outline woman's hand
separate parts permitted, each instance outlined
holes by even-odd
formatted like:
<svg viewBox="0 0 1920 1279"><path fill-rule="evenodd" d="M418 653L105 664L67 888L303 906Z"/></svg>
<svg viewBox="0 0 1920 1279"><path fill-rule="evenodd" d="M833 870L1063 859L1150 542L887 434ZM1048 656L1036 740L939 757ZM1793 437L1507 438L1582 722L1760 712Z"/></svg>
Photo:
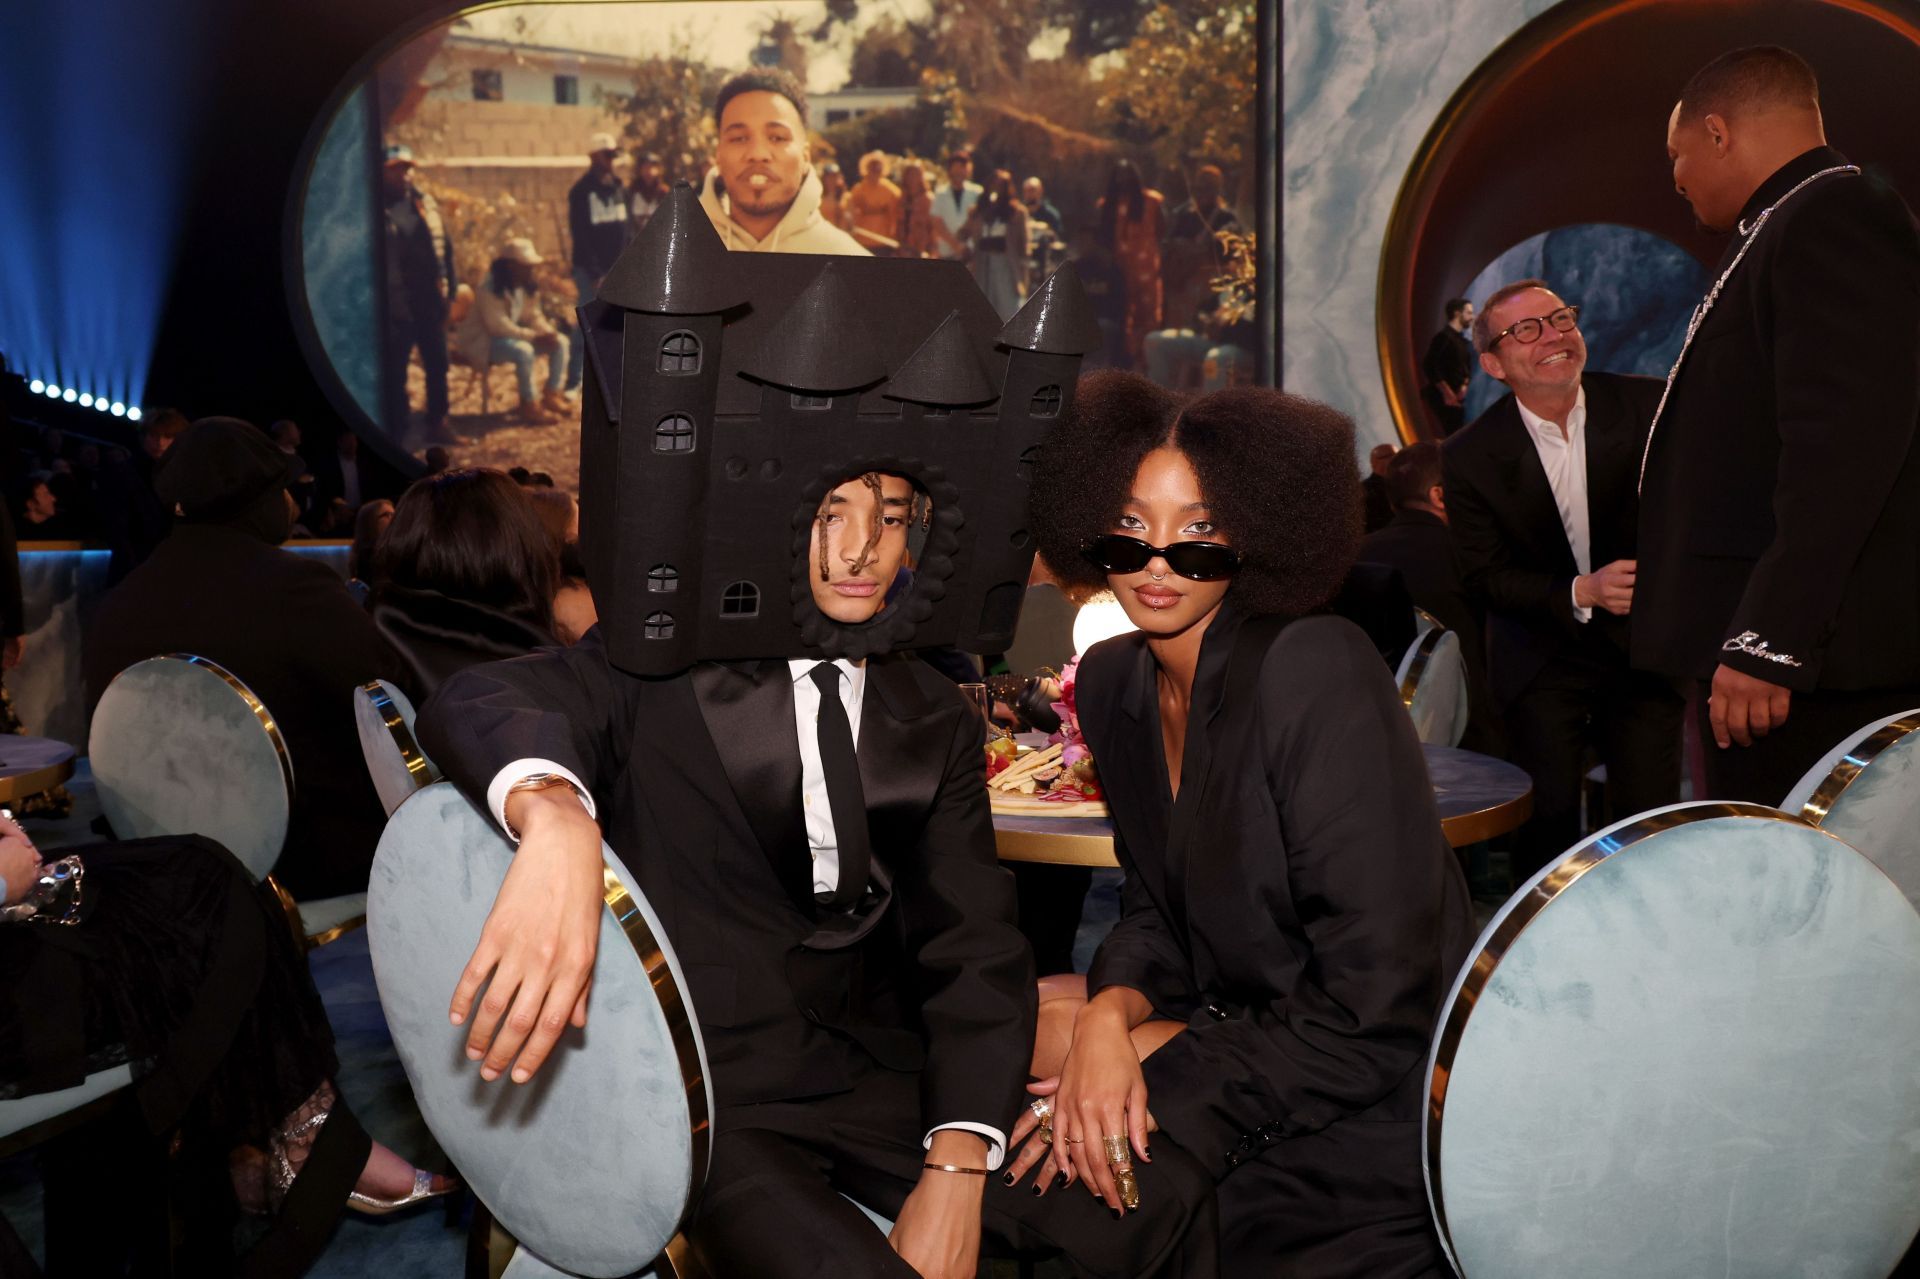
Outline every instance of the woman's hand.
<svg viewBox="0 0 1920 1279"><path fill-rule="evenodd" d="M1053 1163L1060 1172L1085 1181L1117 1213L1124 1208L1107 1158L1104 1139L1109 1136L1125 1137L1142 1162L1150 1162L1146 1137L1151 1132L1147 1090L1137 1054L1131 1039L1129 1019L1119 1003L1102 992L1077 1014L1073 1039L1055 1095Z"/></svg>
<svg viewBox="0 0 1920 1279"><path fill-rule="evenodd" d="M1073 1172L1061 1173L1051 1161L1052 1145L1039 1136L1040 1118L1031 1104L1022 1110L1009 1136L1009 1148L1016 1151L1004 1175L1005 1184L1016 1185L1037 1168L1039 1172L1034 1184L1033 1193L1040 1196L1053 1187L1071 1184ZM1035 1100L1051 1107L1060 1082L1057 1076L1029 1084L1028 1091L1035 1094ZM1049 1108L1049 1121L1053 1117Z"/></svg>
<svg viewBox="0 0 1920 1279"><path fill-rule="evenodd" d="M42 864L40 855L18 825L9 819L0 816L0 878L5 880L5 905L12 905L22 900L33 886L40 873Z"/></svg>
<svg viewBox="0 0 1920 1279"><path fill-rule="evenodd" d="M513 1064L512 1080L525 1084L540 1067L569 1023L585 1028L587 994L596 953L604 888L599 827L570 791L527 791L508 797L508 821L524 835L487 920L479 942L453 993L449 1020L458 1027L473 1014L466 1050L470 1060L483 1060L481 1078L492 1081ZM488 988L475 1009L475 998L483 984Z"/></svg>

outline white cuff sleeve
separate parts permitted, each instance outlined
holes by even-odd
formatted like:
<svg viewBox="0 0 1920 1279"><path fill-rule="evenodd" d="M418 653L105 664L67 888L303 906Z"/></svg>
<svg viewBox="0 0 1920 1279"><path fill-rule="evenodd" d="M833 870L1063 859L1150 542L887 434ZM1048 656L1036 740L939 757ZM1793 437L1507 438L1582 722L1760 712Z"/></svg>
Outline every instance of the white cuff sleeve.
<svg viewBox="0 0 1920 1279"><path fill-rule="evenodd" d="M1574 584L1570 588L1570 600L1574 617L1581 623L1589 623L1592 618L1592 608L1580 606L1577 601L1577 577Z"/></svg>
<svg viewBox="0 0 1920 1279"><path fill-rule="evenodd" d="M1006 1136L1001 1130L985 1125L968 1122L955 1122L936 1127L928 1132L923 1140L923 1149L930 1149L934 1133L950 1129L971 1132L986 1139L989 1144L986 1163L988 1171L996 1171L1003 1163L1006 1147Z"/></svg>
<svg viewBox="0 0 1920 1279"><path fill-rule="evenodd" d="M539 758L525 758L513 762L502 768L490 782L487 793L488 808L495 821L510 838L514 837L505 817L504 806L508 790L518 782L536 774L549 773L565 778L573 785L580 800L590 817L597 817L596 805L587 787L568 769L552 761Z"/></svg>

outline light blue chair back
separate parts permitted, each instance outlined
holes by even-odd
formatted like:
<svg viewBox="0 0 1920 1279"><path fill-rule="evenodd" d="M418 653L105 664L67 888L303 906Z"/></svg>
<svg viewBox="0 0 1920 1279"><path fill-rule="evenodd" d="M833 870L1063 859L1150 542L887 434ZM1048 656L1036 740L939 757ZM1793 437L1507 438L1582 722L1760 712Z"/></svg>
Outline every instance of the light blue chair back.
<svg viewBox="0 0 1920 1279"><path fill-rule="evenodd" d="M285 843L295 782L294 764L270 712L243 682L219 665L197 656L175 654L143 660L122 671L105 690L94 713L89 738L90 763L101 806L117 837L131 839L165 835L197 834L216 840L236 856L257 881L270 874Z"/></svg>
<svg viewBox="0 0 1920 1279"><path fill-rule="evenodd" d="M411 794L441 779L441 775L419 746L414 734L415 710L406 694L386 680L375 680L354 690L353 703L359 741L374 787L389 818Z"/></svg>
<svg viewBox="0 0 1920 1279"><path fill-rule="evenodd" d="M1451 988L1429 1060L1424 1150L1430 1205L1455 1269L1473 1279L1795 1275L1882 1279L1902 1256L1920 1222L1920 918L1886 876L1842 840L1762 805L1709 803L1660 808L1616 824L1577 845L1532 878L1492 919Z"/></svg>
<svg viewBox="0 0 1920 1279"><path fill-rule="evenodd" d="M1920 909L1920 708L1903 712L1869 724L1848 737L1811 768L1782 802L1782 810L1797 815L1844 840L1866 855L1898 885L1911 903Z"/></svg>

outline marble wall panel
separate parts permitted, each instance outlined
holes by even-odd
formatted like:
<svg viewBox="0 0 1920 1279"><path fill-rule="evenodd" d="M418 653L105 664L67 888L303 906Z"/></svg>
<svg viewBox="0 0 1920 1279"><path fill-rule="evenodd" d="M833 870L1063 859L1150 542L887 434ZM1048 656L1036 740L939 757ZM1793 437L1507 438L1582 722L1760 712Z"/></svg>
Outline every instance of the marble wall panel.
<svg viewBox="0 0 1920 1279"><path fill-rule="evenodd" d="M1360 458L1376 442L1397 439L1387 407L1375 342L1375 292L1384 232L1394 197L1420 142L1455 89L1490 52L1527 22L1553 6L1553 0L1283 0L1283 258L1282 380L1287 390L1331 403L1356 418Z"/></svg>

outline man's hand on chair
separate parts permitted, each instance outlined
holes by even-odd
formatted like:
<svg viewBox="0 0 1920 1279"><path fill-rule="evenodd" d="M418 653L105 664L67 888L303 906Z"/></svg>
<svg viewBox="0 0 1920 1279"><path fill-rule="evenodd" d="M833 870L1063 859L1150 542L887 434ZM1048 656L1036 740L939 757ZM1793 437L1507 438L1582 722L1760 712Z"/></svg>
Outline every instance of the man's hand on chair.
<svg viewBox="0 0 1920 1279"><path fill-rule="evenodd" d="M978 1270L985 1176L926 1169L900 1210L889 1241L895 1252L925 1279L973 1279ZM981 1169L986 1168L987 1144L984 1138L967 1131L950 1129L935 1132L925 1162Z"/></svg>
<svg viewBox="0 0 1920 1279"><path fill-rule="evenodd" d="M482 1061L481 1076L491 1082L512 1066L512 1080L524 1084L540 1067L569 1023L585 1028L587 999L597 944L604 887L599 827L570 789L513 793L507 798L507 822L524 836L488 917L479 942L453 994L449 1017L455 1026L470 1022L467 1057ZM486 990L475 1008L475 998L484 983Z"/></svg>

